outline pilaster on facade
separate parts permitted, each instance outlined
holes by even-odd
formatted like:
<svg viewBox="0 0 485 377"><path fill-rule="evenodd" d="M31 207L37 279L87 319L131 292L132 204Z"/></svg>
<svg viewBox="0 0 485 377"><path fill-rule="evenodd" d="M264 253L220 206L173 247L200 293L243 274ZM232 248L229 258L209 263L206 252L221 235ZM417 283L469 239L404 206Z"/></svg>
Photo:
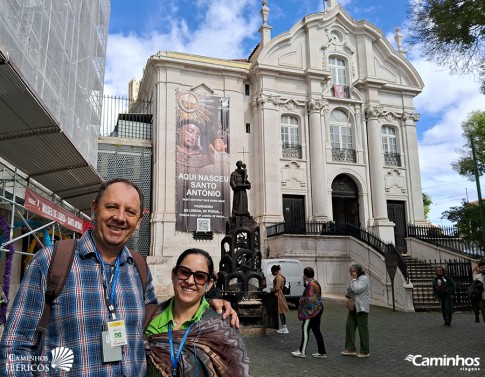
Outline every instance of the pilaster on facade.
<svg viewBox="0 0 485 377"><path fill-rule="evenodd" d="M328 107L328 101L324 99L314 98L310 98L307 103L307 107L309 114L309 124L310 174L312 193L312 217L316 219L324 219L328 217L327 211L329 206L326 202L326 184L325 175L326 171L325 156L325 129L322 120L321 112Z"/></svg>
<svg viewBox="0 0 485 377"><path fill-rule="evenodd" d="M279 135L280 131L280 106L280 97L276 95L265 95L262 91L257 95L259 107L256 111L260 114L260 121L258 133L260 137L261 149L259 154L260 158L258 177L259 182L258 186L261 188L260 197L260 207L258 211L255 215L259 216L261 211L269 216L278 217L281 215L281 175L279 167L279 159L274 156L281 156L280 143L274 143L274 134Z"/></svg>
<svg viewBox="0 0 485 377"><path fill-rule="evenodd" d="M403 117L404 129L407 145L406 165L408 166L407 173L408 181L407 183L410 191L409 202L409 221L417 224L419 223L426 224L426 221L424 217L424 206L421 194L422 190L419 160L418 149L416 124L415 123L419 118L419 114L412 114L404 112Z"/></svg>
<svg viewBox="0 0 485 377"><path fill-rule="evenodd" d="M377 106L368 106L365 111L367 119L369 167L372 185L371 184L373 211L373 218L376 220L387 220L387 208L385 192L385 184L383 172L384 161L382 152L381 129L378 119L380 112Z"/></svg>

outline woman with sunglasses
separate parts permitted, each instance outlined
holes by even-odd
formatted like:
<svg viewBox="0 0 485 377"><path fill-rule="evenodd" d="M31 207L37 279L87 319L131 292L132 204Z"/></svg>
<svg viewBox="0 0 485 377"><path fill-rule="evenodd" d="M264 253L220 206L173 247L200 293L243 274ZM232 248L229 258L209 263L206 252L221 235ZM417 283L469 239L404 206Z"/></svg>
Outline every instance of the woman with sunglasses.
<svg viewBox="0 0 485 377"><path fill-rule="evenodd" d="M179 257L175 266L172 271L172 282L174 290L174 297L159 305L148 326L145 333L148 368L148 376L236 376L241 377L249 375L249 359L242 339L237 330L231 327L228 320L224 320L210 307L204 296L214 283L214 266L211 256L205 251L200 249L192 248L184 251Z"/></svg>

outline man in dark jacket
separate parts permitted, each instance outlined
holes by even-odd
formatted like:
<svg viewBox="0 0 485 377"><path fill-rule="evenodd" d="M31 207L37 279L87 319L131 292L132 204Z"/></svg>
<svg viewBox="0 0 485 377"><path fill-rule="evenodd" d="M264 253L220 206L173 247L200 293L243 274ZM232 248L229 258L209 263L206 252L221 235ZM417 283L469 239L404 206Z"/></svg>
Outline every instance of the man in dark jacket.
<svg viewBox="0 0 485 377"><path fill-rule="evenodd" d="M444 319L444 325L450 327L451 325L453 309L453 301L455 296L456 290L456 286L453 280L450 276L446 274L443 266L437 266L436 269L436 275L433 280L433 290L435 298L439 299L441 307L441 311Z"/></svg>

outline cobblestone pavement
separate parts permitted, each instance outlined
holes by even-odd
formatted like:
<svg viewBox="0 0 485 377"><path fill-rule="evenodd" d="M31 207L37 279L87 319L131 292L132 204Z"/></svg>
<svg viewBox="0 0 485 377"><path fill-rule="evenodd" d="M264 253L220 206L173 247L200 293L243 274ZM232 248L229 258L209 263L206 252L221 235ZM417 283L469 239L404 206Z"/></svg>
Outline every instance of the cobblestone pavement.
<svg viewBox="0 0 485 377"><path fill-rule="evenodd" d="M270 329L265 336L244 336L251 363L251 377L311 377L332 376L341 377L356 376L360 377L371 376L474 376L485 375L485 323L474 323L474 315L470 312L454 312L452 327L444 327L441 313L410 313L394 312L390 309L372 306L369 316L370 348L370 357L361 359L353 356L341 356L340 351L344 350L346 310L342 301L331 299L324 300L325 306L321 327L328 356L326 359L314 358L310 355L317 351L315 338L311 333L306 358L291 357L291 352L298 349L301 338L301 324L297 317L297 310L293 307L287 315L288 334L279 334ZM431 358L454 358L448 361L449 366L417 366L404 359L409 355L422 355L415 361L420 364ZM469 364L479 362L479 366L470 366L470 370L462 370L460 366L452 366L456 358L461 366L464 361Z"/></svg>

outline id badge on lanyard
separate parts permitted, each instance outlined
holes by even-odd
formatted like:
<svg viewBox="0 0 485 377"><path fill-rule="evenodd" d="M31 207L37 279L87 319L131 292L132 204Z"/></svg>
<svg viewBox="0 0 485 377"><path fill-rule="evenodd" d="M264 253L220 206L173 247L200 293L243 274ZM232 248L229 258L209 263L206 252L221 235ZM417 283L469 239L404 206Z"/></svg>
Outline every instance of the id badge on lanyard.
<svg viewBox="0 0 485 377"><path fill-rule="evenodd" d="M120 347L127 344L127 335L125 321L122 319L117 319L116 315L115 306L116 285L119 273L120 260L119 255L116 261L114 273L113 271L110 277L109 283L106 282L106 273L103 261L101 257L100 260L103 272L103 283L105 290L105 299L110 317L107 322L109 343L111 348Z"/></svg>
<svg viewBox="0 0 485 377"><path fill-rule="evenodd" d="M127 338L125 322L124 320L115 320L113 321L108 321L108 331L110 342L111 347L115 347L125 345L127 344Z"/></svg>

